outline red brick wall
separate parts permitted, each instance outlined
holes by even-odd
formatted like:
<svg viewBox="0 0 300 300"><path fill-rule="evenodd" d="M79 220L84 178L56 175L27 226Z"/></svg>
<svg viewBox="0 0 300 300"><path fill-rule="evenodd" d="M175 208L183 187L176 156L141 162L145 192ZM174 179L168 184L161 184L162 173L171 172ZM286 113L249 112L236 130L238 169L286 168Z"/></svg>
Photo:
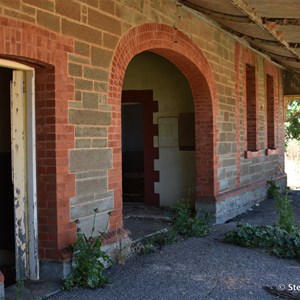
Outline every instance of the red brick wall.
<svg viewBox="0 0 300 300"><path fill-rule="evenodd" d="M179 68L189 81L195 102L196 126L197 194L199 200L206 201L221 191L229 191L246 183L253 182L252 177L267 177L264 163L269 157L261 156L259 165L250 159L245 159L244 153L247 149L246 93L244 88L246 83L245 64L254 65L258 73L256 92L258 96L257 111L257 149L264 149L267 141L261 127L265 127L263 95L265 89L263 76L264 58L238 43L227 34L198 15L172 1L131 0L130 4L126 0L97 1L78 0L62 1L19 0L15 1L0 0L1 25L0 30L0 55L30 63L37 66L38 144L38 184L41 258L62 259L63 255L59 251L75 238L75 227L70 221L70 197L80 212L88 209L92 198L84 199L85 195L76 198L75 187L78 178L85 179L91 175L83 172L69 175L68 150L79 149L86 151L100 148L110 154L111 149L113 165L94 172L92 176L108 177L107 193L113 193L114 210L110 220L110 231L122 227L121 152L121 119L120 102L123 79L129 60L142 51L152 51L167 58ZM275 147L279 147L278 172L283 172L283 147L284 129L283 125L282 86L280 70L270 63L265 62L266 73L274 77L275 121ZM78 133L74 144L74 127L69 125L68 110L87 116L84 124L80 118L74 126ZM273 166L267 176L274 174ZM253 168L257 168L256 173L251 173Z"/></svg>
<svg viewBox="0 0 300 300"><path fill-rule="evenodd" d="M217 134L216 121L215 117L217 114L217 99L215 82L209 65L202 52L189 38L179 31L169 26L160 24L144 24L136 27L128 31L122 38L114 55L108 83L108 88L109 92L108 97L109 103L112 107L112 111L113 115L112 124L109 129L109 146L113 148L113 167L109 172L109 188L115 190L115 207L110 222L110 230L120 227L122 223L122 196L121 153L121 100L122 84L127 66L131 59L137 54L146 50L151 51L163 56L172 62L181 70L188 80L190 84L194 98L195 105L196 147L197 174L196 181L198 199L215 195L218 190L216 178L216 173L218 162L218 158L215 147L217 142L216 138Z"/></svg>
<svg viewBox="0 0 300 300"><path fill-rule="evenodd" d="M0 22L1 26L0 35L0 51L2 58L12 59L29 64L35 68L36 72L36 120L37 142L37 186L39 233L39 254L41 259L64 259L61 250L74 240L76 231L74 224L70 222L70 215L69 198L75 194L74 181L74 175L69 174L68 165L68 149L74 147L74 128L68 125L68 100L74 98L74 87L73 80L67 76L67 53L73 52L73 39L63 37L54 33L23 22L1 17Z"/></svg>
<svg viewBox="0 0 300 300"><path fill-rule="evenodd" d="M280 70L270 62L259 57L252 51L237 43L235 51L235 90L237 98L236 117L236 126L238 134L236 136L237 148L241 151L237 151L236 158L237 170L236 185L237 187L244 183L251 183L251 176L255 176L258 179L265 180L283 173L283 150L278 147L284 144L282 109L281 105L282 101L280 97L282 89L280 77ZM252 81L253 90L251 95L247 95L247 74L246 69L247 65L255 67L255 85ZM253 109L252 114L256 120L255 122L256 130L250 128L246 113L256 106L255 110ZM256 132L255 136L251 136L252 142L251 148L249 148L248 141L250 131ZM275 162L271 155L278 155L278 169L276 172ZM273 86L267 84L267 75L273 77ZM274 115L274 122L268 122L268 118L272 119L270 115L270 107L272 111L272 105L274 105L272 114ZM253 106L247 107L248 101L248 97L253 99ZM268 103L268 97L272 97L272 104ZM264 150L270 148L276 148L276 150ZM268 134L272 134L273 142L269 136ZM252 152L247 151L254 149L258 151ZM254 72L252 72L252 77L254 76ZM256 143L254 141L255 137Z"/></svg>

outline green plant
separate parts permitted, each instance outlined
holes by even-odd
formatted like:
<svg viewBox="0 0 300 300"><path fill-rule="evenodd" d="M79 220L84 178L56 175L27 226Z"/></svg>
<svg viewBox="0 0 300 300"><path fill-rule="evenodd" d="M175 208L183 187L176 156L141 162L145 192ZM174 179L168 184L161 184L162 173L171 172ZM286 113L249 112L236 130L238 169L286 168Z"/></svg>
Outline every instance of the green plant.
<svg viewBox="0 0 300 300"><path fill-rule="evenodd" d="M279 215L279 217L278 226L288 232L293 232L297 230L297 224L294 217L292 204L289 195L289 190L285 190L284 194L281 194L280 191L279 187L276 185L274 181L268 181L269 188L268 191L269 195L270 195L275 199L276 203L276 208Z"/></svg>
<svg viewBox="0 0 300 300"><path fill-rule="evenodd" d="M203 219L192 214L192 210L190 205L188 201L184 200L177 203L173 212L171 216L171 225L172 229L178 234L182 235L184 237L201 237L207 235L209 231L209 221L208 215L205 215Z"/></svg>
<svg viewBox="0 0 300 300"><path fill-rule="evenodd" d="M149 241L148 242L160 248L165 245L169 245L174 243L176 240L177 234L171 227L168 231L162 232L159 233L152 236L153 237L145 238Z"/></svg>
<svg viewBox="0 0 300 300"><path fill-rule="evenodd" d="M166 232L167 233L163 235L163 245L170 245L176 242L177 240L177 232L172 228L171 228Z"/></svg>
<svg viewBox="0 0 300 300"><path fill-rule="evenodd" d="M71 290L79 286L90 288L95 288L103 286L110 283L110 279L103 274L105 267L105 263L111 263L110 257L104 252L101 249L104 233L99 233L98 237L92 237L95 229L95 222L97 210L96 208L94 211L94 218L93 225L90 237L86 237L86 235L79 232L77 235L77 239L71 246L73 251L71 267L72 267L72 271L69 275L64 281L63 288L66 290Z"/></svg>
<svg viewBox="0 0 300 300"><path fill-rule="evenodd" d="M15 291L15 299L17 300L22 298L22 294L24 293L25 289L24 284L24 280L22 279L17 279L14 287Z"/></svg>
<svg viewBox="0 0 300 300"><path fill-rule="evenodd" d="M138 250L139 254L143 254L144 255L149 254L154 252L158 249L161 249L163 246L173 244L177 239L177 233L171 228L165 231L162 231L151 236L143 237L141 238L140 242L136 248L138 248Z"/></svg>
<svg viewBox="0 0 300 300"><path fill-rule="evenodd" d="M166 230L162 231L151 236L141 237L140 242L132 245L131 250L132 252L145 255L155 252L157 249L161 249L163 246L172 244L176 242L179 234L180 235L185 238L192 237L201 237L207 235L209 231L209 216L206 214L203 219L194 215L188 201L185 200L177 203L174 209L171 214L171 223L170 227Z"/></svg>
<svg viewBox="0 0 300 300"><path fill-rule="evenodd" d="M274 197L275 199L275 194L276 196L279 192L279 188L276 184L275 181L271 180L269 181L267 181L268 187L268 191L267 189L268 195L268 197Z"/></svg>
<svg viewBox="0 0 300 300"><path fill-rule="evenodd" d="M241 224L237 225L237 229L226 232L224 240L225 242L245 247L257 247L262 248L272 255L283 258L300 258L300 232L293 214L293 210L288 190L282 195L279 188L274 181L268 181L269 188L268 189L268 194L274 198L276 202L276 208L279 216L278 225L263 225Z"/></svg>
<svg viewBox="0 0 300 300"><path fill-rule="evenodd" d="M269 188L268 189L268 194L274 198L276 202L276 206L279 216L278 225L262 225L240 224L238 225L236 230L232 230L225 234L224 242L230 243L245 247L259 247L264 249L272 255L283 258L300 258L300 232L295 220L293 213L291 201L288 194L288 190L282 195L279 188L274 181L268 181Z"/></svg>
<svg viewBox="0 0 300 300"><path fill-rule="evenodd" d="M116 242L117 240L116 246L112 253L113 262L119 264L125 264L126 260L130 257L131 253L131 241L126 241L124 244L122 240L122 234L120 237L119 232L117 229L116 234Z"/></svg>
<svg viewBox="0 0 300 300"><path fill-rule="evenodd" d="M141 242L140 249L140 250L139 254L143 255L147 255L155 252L156 250L156 248L150 240L146 239L145 240Z"/></svg>
<svg viewBox="0 0 300 300"><path fill-rule="evenodd" d="M300 258L300 232L296 231L291 233L277 226L267 225L238 224L237 229L228 232L225 235L224 241L226 242L244 247L257 247L262 248L272 255L282 258Z"/></svg>
<svg viewBox="0 0 300 300"><path fill-rule="evenodd" d="M292 139L300 140L300 101L296 100L292 100L288 105L287 110L287 120L285 123L285 138L286 144Z"/></svg>
<svg viewBox="0 0 300 300"><path fill-rule="evenodd" d="M71 290L75 287L80 286L91 288L95 288L111 282L103 273L104 269L105 269L104 262L110 262L110 258L101 250L102 242L102 237L90 238L89 240L83 233L78 233L77 237L77 241L72 245L73 252L72 261L72 273L65 279L64 284L64 288L67 290Z"/></svg>

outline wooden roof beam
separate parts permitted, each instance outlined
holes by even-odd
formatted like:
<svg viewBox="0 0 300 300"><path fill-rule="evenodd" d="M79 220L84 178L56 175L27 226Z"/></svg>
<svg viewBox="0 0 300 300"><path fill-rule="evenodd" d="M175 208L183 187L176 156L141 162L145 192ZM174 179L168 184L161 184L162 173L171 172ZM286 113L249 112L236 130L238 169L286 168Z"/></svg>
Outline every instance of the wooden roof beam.
<svg viewBox="0 0 300 300"><path fill-rule="evenodd" d="M290 46L288 42L284 40L282 36L282 32L277 31L276 29L277 25L273 23L264 23L264 22L263 18L262 18L255 13L255 8L254 8L250 6L243 0L230 0L232 4L245 14L256 24L261 28L267 32L272 36L282 45L293 54L296 58L300 59L300 55L291 47Z"/></svg>
<svg viewBox="0 0 300 300"><path fill-rule="evenodd" d="M292 25L296 25L296 26L300 25L300 19L290 18L276 18L262 17L262 21L264 24L273 23L277 25L285 26Z"/></svg>
<svg viewBox="0 0 300 300"><path fill-rule="evenodd" d="M251 19L250 21L248 17L249 16L241 15L237 15L224 13L209 9L193 3L187 0L179 0L179 4L180 3L190 8L200 12L206 15L227 21L232 21L240 23L252 23Z"/></svg>

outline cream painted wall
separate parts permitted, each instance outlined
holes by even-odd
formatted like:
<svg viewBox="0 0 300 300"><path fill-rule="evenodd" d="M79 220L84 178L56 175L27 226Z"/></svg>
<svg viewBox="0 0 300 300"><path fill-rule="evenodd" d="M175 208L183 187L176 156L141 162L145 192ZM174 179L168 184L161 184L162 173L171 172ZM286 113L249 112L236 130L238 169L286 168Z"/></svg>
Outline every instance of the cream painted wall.
<svg viewBox="0 0 300 300"><path fill-rule="evenodd" d="M143 52L132 59L127 69L123 85L123 90L153 90L154 98L159 104L159 112L153 116L153 120L154 124L162 124L169 120L161 118L172 118L171 126L170 130L176 130L177 120L179 113L185 113L194 111L193 97L188 82L184 76L171 62L160 56L150 52ZM195 151L179 151L178 142L171 141L167 146L158 145L158 137L154 137L154 144L159 146L159 159L155 161L155 169L160 172L160 182L155 183L155 192L160 195L160 206L173 206L178 201L188 197L190 190L192 200L194 200L195 188ZM159 135L163 134L163 127L159 125Z"/></svg>

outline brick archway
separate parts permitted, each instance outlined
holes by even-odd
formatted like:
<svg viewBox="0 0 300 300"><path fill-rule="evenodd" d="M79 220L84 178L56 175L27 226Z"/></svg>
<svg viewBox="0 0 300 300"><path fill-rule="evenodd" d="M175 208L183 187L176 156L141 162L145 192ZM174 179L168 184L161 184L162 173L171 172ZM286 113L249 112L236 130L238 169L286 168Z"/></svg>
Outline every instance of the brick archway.
<svg viewBox="0 0 300 300"><path fill-rule="evenodd" d="M112 123L109 129L108 146L112 148L113 152L113 167L109 171L109 189L114 190L114 210L110 219L110 231L117 229L122 227L122 177L121 162L122 158L121 149L121 102L122 86L127 66L132 58L139 53L146 51L151 51L164 57L178 67L187 79L190 85L194 99L195 111L196 143L196 185L197 201L212 202L218 191L217 176L216 172L218 164L218 158L216 149L217 139L216 117L217 115L217 94L216 87L212 72L207 60L202 52L186 35L170 26L162 24L153 24L152 23L138 26L131 29L122 37L115 52L112 63L108 84L108 95L109 103L112 108Z"/></svg>
<svg viewBox="0 0 300 300"><path fill-rule="evenodd" d="M32 66L36 71L35 94L36 115L37 169L38 222L39 240L39 259L62 260L70 256L62 250L76 239L76 225L70 221L70 211L69 200L75 193L75 175L69 173L69 166L68 149L74 148L74 128L68 124L68 99L74 99L74 79L66 76L68 68L68 54L73 52L73 39L62 36L28 23L7 18L1 16L0 21L1 26L0 37L0 58L17 61Z"/></svg>

